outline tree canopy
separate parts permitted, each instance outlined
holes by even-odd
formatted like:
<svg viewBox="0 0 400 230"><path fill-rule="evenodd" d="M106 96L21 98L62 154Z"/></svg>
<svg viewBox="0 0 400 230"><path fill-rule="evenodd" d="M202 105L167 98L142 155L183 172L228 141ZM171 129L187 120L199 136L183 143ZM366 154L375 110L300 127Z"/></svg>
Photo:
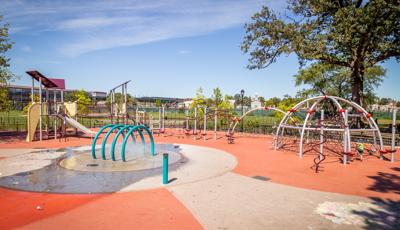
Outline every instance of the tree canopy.
<svg viewBox="0 0 400 230"><path fill-rule="evenodd" d="M7 83L14 78L15 78L15 75L11 73L12 72L8 69L10 65L9 63L10 59L6 57L6 52L12 48L13 42L10 41L8 32L9 28L9 24L5 24L1 25L2 17L0 14L0 83L6 84Z"/></svg>
<svg viewBox="0 0 400 230"><path fill-rule="evenodd" d="M350 72L349 68L336 66L323 63L313 63L313 64L301 70L294 76L295 80L296 86L305 85L309 86L309 88L304 89L298 93L299 96L304 98L309 96L324 95L335 95L347 99L351 99L352 87L351 79L349 78ZM367 68L364 75L364 104L371 104L376 96L373 89L377 88L382 82L386 72L385 69L377 65L373 67Z"/></svg>
<svg viewBox="0 0 400 230"><path fill-rule="evenodd" d="M283 15L279 15L266 6L252 17L252 22L246 25L246 33L241 49L250 55L248 68L252 69L259 68L265 68L276 61L280 55L297 54L301 68L308 63L319 62L350 69L350 75L353 101L362 104L364 89L364 75L366 70L392 57L400 62L400 2L396 0L339 0L335 1L327 0L288 0L287 12Z"/></svg>

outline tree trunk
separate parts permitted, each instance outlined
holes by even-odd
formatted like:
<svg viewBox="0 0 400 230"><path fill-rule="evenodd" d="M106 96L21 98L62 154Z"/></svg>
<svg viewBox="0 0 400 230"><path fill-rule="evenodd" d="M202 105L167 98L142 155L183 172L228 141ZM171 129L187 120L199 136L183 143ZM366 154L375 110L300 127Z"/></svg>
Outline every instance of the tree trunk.
<svg viewBox="0 0 400 230"><path fill-rule="evenodd" d="M363 107L363 103L364 81L363 74L364 72L362 66L358 65L355 65L355 68L352 68L352 76L351 74L352 82L352 101L358 104L362 107ZM357 118L356 123L356 128L361 128L362 126L362 122L360 118Z"/></svg>
<svg viewBox="0 0 400 230"><path fill-rule="evenodd" d="M358 64L355 64L352 69L351 80L352 78L352 101L358 104L363 107L363 95L364 89L363 74L364 72L362 66Z"/></svg>

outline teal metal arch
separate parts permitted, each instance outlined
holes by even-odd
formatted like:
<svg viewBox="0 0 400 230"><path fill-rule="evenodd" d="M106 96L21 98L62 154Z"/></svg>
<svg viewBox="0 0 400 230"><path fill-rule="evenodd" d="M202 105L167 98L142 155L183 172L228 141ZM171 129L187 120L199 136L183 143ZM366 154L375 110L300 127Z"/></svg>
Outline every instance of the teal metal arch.
<svg viewBox="0 0 400 230"><path fill-rule="evenodd" d="M142 130L145 130L149 136L150 140L151 148L151 155L154 156L154 140L151 131L146 127L142 125L138 125L130 129L126 135L123 142L122 146L121 155L122 161L126 161L125 155L126 145L129 138L126 138L130 135L135 131L139 131L137 132L141 135L143 144L145 146L144 138L142 132Z"/></svg>
<svg viewBox="0 0 400 230"><path fill-rule="evenodd" d="M103 139L102 143L101 152L103 161L104 160L106 160L105 151L105 146L107 142L107 140L110 134L116 129L120 130L121 126L122 127L126 125L119 124L117 125L115 125L109 129L109 130L105 135Z"/></svg>
<svg viewBox="0 0 400 230"><path fill-rule="evenodd" d="M95 159L97 158L96 155L95 149L96 145L96 143L99 137L104 130L111 127L115 126L115 124L110 124L106 125L100 128L100 129L95 136L92 142L92 158Z"/></svg>
<svg viewBox="0 0 400 230"><path fill-rule="evenodd" d="M116 135L115 136L112 142L111 149L111 157L114 162L115 160L115 146L119 137L122 134L125 138L124 131L128 129L133 128L136 126L134 125L125 125L124 127L120 128ZM131 134L132 140L134 142L136 142L136 139L132 132ZM143 134L141 133L139 133L141 137L143 143L144 139Z"/></svg>

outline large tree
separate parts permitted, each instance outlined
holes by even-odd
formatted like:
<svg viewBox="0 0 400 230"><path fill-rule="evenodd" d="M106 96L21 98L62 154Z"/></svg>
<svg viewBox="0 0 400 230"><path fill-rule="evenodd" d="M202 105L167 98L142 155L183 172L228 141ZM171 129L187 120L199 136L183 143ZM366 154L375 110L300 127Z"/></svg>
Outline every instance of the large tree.
<svg viewBox="0 0 400 230"><path fill-rule="evenodd" d="M10 49L12 48L13 42L10 41L8 32L9 28L9 24L5 24L1 25L2 17L0 14L0 83L5 84L6 84L15 77L8 68L9 68L10 64L9 63L10 59L6 57L6 52Z"/></svg>
<svg viewBox="0 0 400 230"><path fill-rule="evenodd" d="M313 63L313 64L301 70L294 76L295 80L296 86L305 85L310 87L304 89L297 94L301 97L304 97L320 95L335 95L347 99L351 99L352 93L352 84L351 80L348 76L351 74L349 68L345 67L338 67L334 65L322 63ZM377 65L366 69L364 75L364 104L368 105L373 103L376 97L374 91L383 81L386 72L385 69Z"/></svg>
<svg viewBox="0 0 400 230"><path fill-rule="evenodd" d="M310 62L319 62L349 68L352 87L352 100L362 105L363 99L365 70L393 57L400 61L400 0L335 0L288 0L287 12L282 16L277 14L266 6L252 17L252 22L246 25L246 33L242 46L243 51L250 54L249 69L264 68L275 62L280 55L296 53L301 67Z"/></svg>
<svg viewBox="0 0 400 230"><path fill-rule="evenodd" d="M1 85L4 85L14 78L14 76L9 70L9 63L10 59L6 57L6 52L10 49L12 48L12 43L9 38L8 31L9 26L10 25L6 24L1 25L2 17L1 15L0 17L0 111L7 111L11 109L11 101L10 101L8 89L6 87L2 87Z"/></svg>

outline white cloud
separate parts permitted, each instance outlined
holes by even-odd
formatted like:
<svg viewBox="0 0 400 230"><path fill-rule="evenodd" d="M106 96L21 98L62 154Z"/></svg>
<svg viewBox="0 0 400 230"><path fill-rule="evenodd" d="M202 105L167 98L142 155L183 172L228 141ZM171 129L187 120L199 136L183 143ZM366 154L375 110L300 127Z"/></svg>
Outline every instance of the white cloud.
<svg viewBox="0 0 400 230"><path fill-rule="evenodd" d="M179 50L178 53L184 55L184 54L188 54L192 52L189 50Z"/></svg>
<svg viewBox="0 0 400 230"><path fill-rule="evenodd" d="M21 46L21 51L26 52L30 52L31 51L31 47L29 46L23 46L22 48Z"/></svg>
<svg viewBox="0 0 400 230"><path fill-rule="evenodd" d="M142 0L100 1L86 1L80 0L67 2L58 0L51 1L41 0L34 1L22 0L18 2L8 0L5 0L5 18L11 20L19 30L13 32L20 33L32 31L48 31L61 34L63 39L59 45L61 54L72 56L77 56L88 52L115 47L130 46L168 39L201 35L224 29L242 25L250 20L250 16L258 10L265 1L253 0L222 0L218 1L208 0L175 0L165 1L161 0L147 1Z"/></svg>

